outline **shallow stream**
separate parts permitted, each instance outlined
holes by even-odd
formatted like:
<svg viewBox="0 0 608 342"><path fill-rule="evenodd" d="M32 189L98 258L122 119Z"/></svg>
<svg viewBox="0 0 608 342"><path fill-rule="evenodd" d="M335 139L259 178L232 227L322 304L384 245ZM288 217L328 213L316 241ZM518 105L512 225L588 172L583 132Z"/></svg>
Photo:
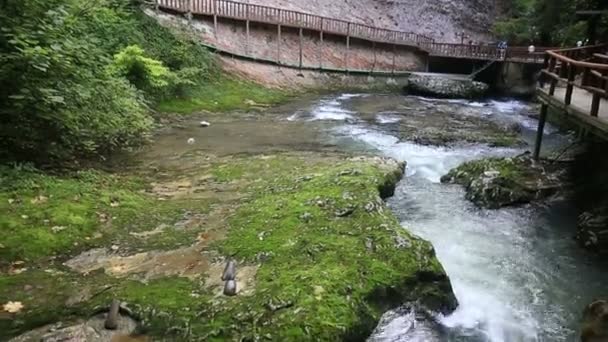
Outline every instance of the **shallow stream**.
<svg viewBox="0 0 608 342"><path fill-rule="evenodd" d="M581 250L573 239L576 216L572 206L562 200L547 206L533 205L497 210L480 210L464 199L463 187L440 184L439 179L451 169L468 160L491 156L516 155L530 149L537 122L528 114L533 110L528 103L511 100L489 100L477 102L462 100L439 100L391 95L344 94L324 98L292 111L284 111L284 120L296 123L325 124L326 138L340 148L352 151L369 151L407 162L406 176L397 189L395 196L389 200L389 205L407 229L431 242L448 274L460 305L456 312L446 317L439 317L440 326L430 327L395 312L388 313L372 339L380 341L575 341L582 308L595 298L604 295L608 278L598 261ZM418 145L407 141L403 128L409 121L424 126L415 129L442 128L453 123L437 121L437 112L480 118L508 127L519 127L519 136L525 142L515 147L494 147L477 143L452 144L448 147ZM545 151L558 151L568 145L569 137L548 126L545 138ZM434 122L424 122L421 118L427 117Z"/></svg>
<svg viewBox="0 0 608 342"><path fill-rule="evenodd" d="M323 152L346 151L388 156L407 162L406 175L388 203L405 228L431 242L448 274L460 306L454 313L446 317L437 317L438 324L429 325L402 311L388 312L370 340L375 342L490 341L575 341L583 307L598 297L605 297L608 278L605 266L578 247L574 240L576 214L572 206L564 200L548 205L530 205L497 210L480 210L465 200L462 186L439 184L440 177L465 161L491 156L514 156L531 149L537 122L531 114L536 110L529 103L511 100L442 100L396 95L343 94L316 98L306 98L260 113L206 117L213 125L202 130L195 119L160 136L154 148L146 152L143 159L152 165L166 164L180 168L187 167L188 161L178 157L191 150L201 154L228 155L238 153L268 153L297 150ZM543 152L559 151L570 144L570 137L549 125L544 139ZM510 134L521 140L520 144L503 144L500 136ZM185 143L192 136L196 142L189 145ZM444 145L432 145L438 141L446 141Z"/></svg>

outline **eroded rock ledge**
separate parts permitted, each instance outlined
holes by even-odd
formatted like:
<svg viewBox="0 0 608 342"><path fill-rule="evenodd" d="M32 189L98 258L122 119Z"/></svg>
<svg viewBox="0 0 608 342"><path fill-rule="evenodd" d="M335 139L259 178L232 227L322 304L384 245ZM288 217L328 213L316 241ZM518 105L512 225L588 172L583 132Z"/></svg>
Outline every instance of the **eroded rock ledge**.
<svg viewBox="0 0 608 342"><path fill-rule="evenodd" d="M528 154L512 158L490 158L467 162L452 170L441 179L442 183L451 183L460 184L466 187L466 198L481 207L495 209L505 206L528 203L532 201L546 198L557 193L562 187L565 172L551 169L541 163L536 163Z"/></svg>

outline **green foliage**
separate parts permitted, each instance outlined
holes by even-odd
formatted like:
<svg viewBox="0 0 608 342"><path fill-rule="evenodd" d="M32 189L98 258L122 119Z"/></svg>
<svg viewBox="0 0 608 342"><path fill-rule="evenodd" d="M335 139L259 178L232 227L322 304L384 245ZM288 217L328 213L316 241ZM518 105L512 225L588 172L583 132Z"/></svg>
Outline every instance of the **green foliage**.
<svg viewBox="0 0 608 342"><path fill-rule="evenodd" d="M110 67L111 72L117 75L127 78L129 82L139 89L149 93L160 91L169 86L171 79L175 78L175 75L159 61L145 56L143 49L136 45L130 45L114 56L114 60Z"/></svg>
<svg viewBox="0 0 608 342"><path fill-rule="evenodd" d="M0 171L0 211L4 212L0 219L0 234L1 238L0 259L6 262L21 260L33 261L56 253L67 254L74 249L79 250L102 238L93 236L112 218L125 218L133 216L149 204L148 199L136 192L142 185L127 179L111 176L93 171L83 171L76 173L73 177L63 178L46 175L30 169L17 169L2 167Z"/></svg>
<svg viewBox="0 0 608 342"><path fill-rule="evenodd" d="M576 10L600 9L606 8L606 4L595 0L579 0L575 1L565 0L512 0L510 13L507 17L497 21L491 31L500 39L507 39L512 45L533 44L556 46L573 46L579 41L587 39L588 30L587 22L576 16ZM605 35L608 31L608 25L600 25L599 36Z"/></svg>
<svg viewBox="0 0 608 342"><path fill-rule="evenodd" d="M283 90L278 90L267 88L253 82L232 78L222 77L211 80L204 84L192 87L186 92L181 95L162 101L158 107L161 111L185 114L203 110L212 111L223 111L239 109L249 109L282 102L289 98L291 94Z"/></svg>
<svg viewBox="0 0 608 342"><path fill-rule="evenodd" d="M211 57L202 47L174 35L143 14L129 2L114 0L85 1L81 0L6 0L0 2L0 111L3 119L0 129L0 160L31 160L41 163L69 160L77 156L93 156L136 145L144 141L154 125L148 113L148 106L165 97L177 96L197 82L203 82L208 72Z"/></svg>

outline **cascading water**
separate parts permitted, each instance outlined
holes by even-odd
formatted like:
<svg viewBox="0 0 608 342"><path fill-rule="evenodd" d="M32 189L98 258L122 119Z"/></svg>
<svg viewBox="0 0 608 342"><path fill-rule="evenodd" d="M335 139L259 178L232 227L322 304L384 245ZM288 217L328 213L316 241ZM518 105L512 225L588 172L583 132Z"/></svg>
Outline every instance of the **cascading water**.
<svg viewBox="0 0 608 342"><path fill-rule="evenodd" d="M574 341L581 309L597 296L603 296L608 275L602 272L599 263L577 247L574 241L575 212L566 202L555 203L550 206L531 205L497 210L481 210L464 199L464 191L461 186L440 184L439 179L451 169L466 161L483 157L518 155L524 148L491 147L481 144L457 144L451 147L424 146L400 140L392 126L408 121L408 114L434 111L439 109L457 111L467 115L487 118L498 122L517 123L521 128L521 136L529 142L533 137L537 121L524 114L530 109L527 103L516 101L495 101L471 102L464 100L437 100L411 97L346 94L321 100L310 108L291 115L288 120L308 121L331 120L330 130L338 145L345 149L371 151L407 162L406 178L399 184L394 197L389 200L390 207L408 230L432 242L450 278L459 303L458 310L446 317L438 317L439 325L416 324L415 313L395 311L387 313L371 340L382 341ZM567 143L567 138L550 126L546 131L545 146L557 148ZM373 120L361 120L359 107L372 112ZM378 103L382 103L382 110L373 112Z"/></svg>

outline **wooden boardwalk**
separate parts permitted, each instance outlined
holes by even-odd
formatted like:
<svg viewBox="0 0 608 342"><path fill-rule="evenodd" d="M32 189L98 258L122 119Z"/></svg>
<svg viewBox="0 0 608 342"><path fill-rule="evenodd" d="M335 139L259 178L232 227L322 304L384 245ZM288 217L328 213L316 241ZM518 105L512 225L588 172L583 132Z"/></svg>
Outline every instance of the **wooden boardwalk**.
<svg viewBox="0 0 608 342"><path fill-rule="evenodd" d="M248 29L250 23L259 23L293 28L318 32L322 42L324 35L344 36L347 46L351 38L364 40L376 43L405 46L417 47L427 52L432 56L479 60L507 61L521 63L542 63L545 50L550 48L539 47L532 53L528 52L528 47L510 47L505 50L498 49L496 44L460 44L436 42L434 38L419 34L376 27L359 23L278 8L228 0L154 0L156 8L184 14L191 19L193 15L212 16L216 30L218 18L244 21Z"/></svg>
<svg viewBox="0 0 608 342"><path fill-rule="evenodd" d="M549 107L558 111L579 127L603 139L608 139L608 44L577 48L547 51L539 87L537 91L538 97L542 104L534 154L535 159L539 158L544 127Z"/></svg>

